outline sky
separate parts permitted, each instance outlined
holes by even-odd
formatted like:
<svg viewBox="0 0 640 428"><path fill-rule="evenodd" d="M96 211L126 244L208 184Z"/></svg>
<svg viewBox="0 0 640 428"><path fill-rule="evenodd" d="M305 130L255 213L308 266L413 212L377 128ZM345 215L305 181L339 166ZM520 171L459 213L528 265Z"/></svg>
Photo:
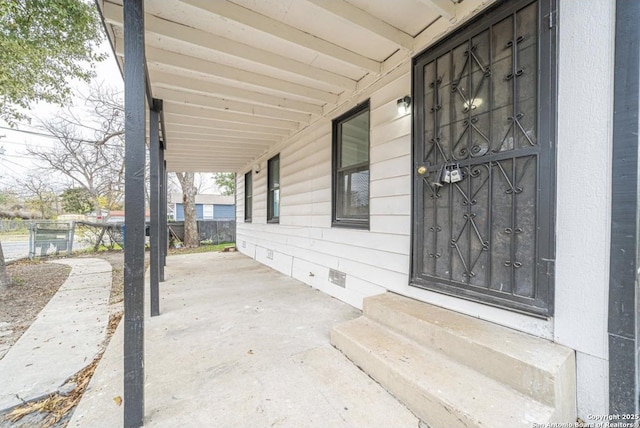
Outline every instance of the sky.
<svg viewBox="0 0 640 428"><path fill-rule="evenodd" d="M53 119L60 110L60 106L44 103L34 103L29 113L32 117L31 124L19 124L17 129L12 129L0 119L0 191L15 188L16 180L25 179L29 174L38 173L37 165L26 152L26 147L41 148L47 148L54 147L56 140L38 127L39 120ZM107 58L95 65L96 76L93 82L109 86L123 92L123 80L109 43L106 37L98 50L107 54ZM201 193L220 193L212 179L210 174L201 174L199 188ZM76 80L70 82L74 93L88 93L90 84ZM82 100L74 96L72 100L74 111L82 116Z"/></svg>
<svg viewBox="0 0 640 428"><path fill-rule="evenodd" d="M45 103L33 103L29 114L32 118L30 125L21 123L16 129L11 129L7 124L0 120L0 189L4 189L13 185L17 179L26 177L29 173L35 171L37 167L26 153L26 146L41 148L52 147L55 142L54 138L46 136L45 132L38 127L39 120L53 119L60 108L59 106ZM95 65L96 76L93 82L105 84L121 91L123 90L123 81L116 62L113 56L109 42L105 39L99 48L100 52L105 52L108 56L105 60ZM76 80L70 82L74 93L88 92L89 84ZM80 111L82 102L75 96L72 100L74 110Z"/></svg>

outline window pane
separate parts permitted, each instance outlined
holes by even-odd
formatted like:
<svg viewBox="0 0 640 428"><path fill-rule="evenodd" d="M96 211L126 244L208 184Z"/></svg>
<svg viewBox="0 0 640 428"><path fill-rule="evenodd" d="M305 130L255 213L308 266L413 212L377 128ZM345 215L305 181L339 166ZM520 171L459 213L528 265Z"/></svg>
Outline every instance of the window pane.
<svg viewBox="0 0 640 428"><path fill-rule="evenodd" d="M245 174L245 220L251 219L252 215L252 177L251 172Z"/></svg>
<svg viewBox="0 0 640 428"><path fill-rule="evenodd" d="M273 202L272 211L272 217L275 218L279 217L279 190L277 189L273 191L272 204Z"/></svg>
<svg viewBox="0 0 640 428"><path fill-rule="evenodd" d="M277 221L279 214L279 155L278 155L268 161L268 195L267 220Z"/></svg>
<svg viewBox="0 0 640 428"><path fill-rule="evenodd" d="M269 185L270 189L280 188L279 187L279 158L280 157L276 158L271 161L269 170L270 176L270 183Z"/></svg>
<svg viewBox="0 0 640 428"><path fill-rule="evenodd" d="M246 173L245 176L245 194L249 196L252 196L252 178L251 173Z"/></svg>
<svg viewBox="0 0 640 428"><path fill-rule="evenodd" d="M369 210L369 170L362 171L345 171L338 174L339 182L339 190L341 198L338 215L339 218L368 218Z"/></svg>
<svg viewBox="0 0 640 428"><path fill-rule="evenodd" d="M205 205L203 205L203 219L213 219L214 217L214 209L213 205L207 204Z"/></svg>
<svg viewBox="0 0 640 428"><path fill-rule="evenodd" d="M369 111L367 110L341 124L341 158L340 167L343 168L353 165L359 164L368 161L369 153Z"/></svg>

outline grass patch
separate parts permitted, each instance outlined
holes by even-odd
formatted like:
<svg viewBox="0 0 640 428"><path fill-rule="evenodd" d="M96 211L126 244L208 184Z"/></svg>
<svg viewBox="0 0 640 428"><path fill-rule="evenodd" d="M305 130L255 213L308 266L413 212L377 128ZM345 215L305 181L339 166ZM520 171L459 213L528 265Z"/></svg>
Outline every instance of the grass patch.
<svg viewBox="0 0 640 428"><path fill-rule="evenodd" d="M117 244L112 247L110 246L100 245L97 250L98 251L94 250L94 245L80 250L74 250L72 254L75 255L79 255L92 254L104 252L120 252L124 249Z"/></svg>
<svg viewBox="0 0 640 428"><path fill-rule="evenodd" d="M190 254L210 252L217 252L224 251L226 248L235 247L235 243L214 244L210 244L202 243L199 247L193 248L185 248L169 249L169 255L178 254Z"/></svg>
<svg viewBox="0 0 640 428"><path fill-rule="evenodd" d="M187 248L183 247L177 248L170 248L167 255L186 254L192 254L210 252L221 252L228 248L235 248L235 243L212 244L208 243L202 243L199 247L193 248ZM73 255L88 255L98 253L115 253L124 251L117 246L113 248L107 246L101 245L96 252L92 247L75 251L73 251ZM149 247L145 246L145 251L149 251Z"/></svg>
<svg viewBox="0 0 640 428"><path fill-rule="evenodd" d="M15 276L11 278L11 282L12 281L14 285L19 286L24 286L26 282L27 281L23 278L18 276Z"/></svg>

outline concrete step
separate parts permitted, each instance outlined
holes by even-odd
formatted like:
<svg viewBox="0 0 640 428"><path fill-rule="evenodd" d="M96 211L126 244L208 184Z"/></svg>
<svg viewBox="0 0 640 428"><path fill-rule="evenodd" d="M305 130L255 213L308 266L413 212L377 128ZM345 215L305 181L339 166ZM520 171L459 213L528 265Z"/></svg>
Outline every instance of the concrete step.
<svg viewBox="0 0 640 428"><path fill-rule="evenodd" d="M364 316L336 326L331 331L331 342L357 365L394 395L431 428L477 427L512 428L524 427L531 428L534 423L544 423L553 419L554 409L451 359L443 353L430 349L402 336L383 325Z"/></svg>
<svg viewBox="0 0 640 428"><path fill-rule="evenodd" d="M555 409L554 420L575 422L575 360L574 351L555 343L488 322L391 293L365 298L363 311L365 316L427 347L441 352L453 360Z"/></svg>

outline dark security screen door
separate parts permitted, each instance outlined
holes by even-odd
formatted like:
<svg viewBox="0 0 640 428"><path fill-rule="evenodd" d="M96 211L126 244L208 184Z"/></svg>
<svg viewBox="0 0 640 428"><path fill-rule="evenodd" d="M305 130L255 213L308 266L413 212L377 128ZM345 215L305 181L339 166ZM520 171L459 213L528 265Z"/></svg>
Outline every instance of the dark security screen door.
<svg viewBox="0 0 640 428"><path fill-rule="evenodd" d="M541 316L550 315L552 311L553 257L555 101L554 73L555 57L554 25L549 20L549 2L512 1L499 5L443 42L414 59L414 159L415 163L412 285ZM461 181L447 183L447 172L463 175Z"/></svg>

